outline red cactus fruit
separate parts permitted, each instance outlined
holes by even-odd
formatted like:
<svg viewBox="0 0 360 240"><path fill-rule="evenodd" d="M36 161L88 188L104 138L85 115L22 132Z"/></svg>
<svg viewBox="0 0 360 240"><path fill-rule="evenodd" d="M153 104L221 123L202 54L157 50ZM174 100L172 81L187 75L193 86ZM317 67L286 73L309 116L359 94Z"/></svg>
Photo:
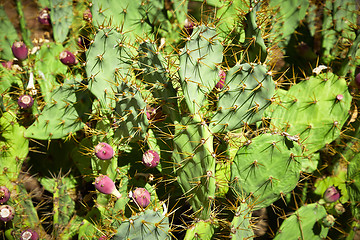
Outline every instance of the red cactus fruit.
<svg viewBox="0 0 360 240"><path fill-rule="evenodd" d="M19 41L17 41L13 43L12 48L13 55L18 59L21 60L25 60L27 58L28 54L28 49L24 43Z"/></svg>
<svg viewBox="0 0 360 240"><path fill-rule="evenodd" d="M339 191L336 187L332 186L328 187L330 188L327 188L323 196L324 200L329 203L331 203L337 201L341 196L340 192Z"/></svg>
<svg viewBox="0 0 360 240"><path fill-rule="evenodd" d="M24 230L21 234L21 240L38 240L39 238L39 236L37 232L31 229L26 229L28 230Z"/></svg>
<svg viewBox="0 0 360 240"><path fill-rule="evenodd" d="M19 97L18 102L19 107L23 109L27 109L32 107L34 102L33 98L29 95L23 95Z"/></svg>
<svg viewBox="0 0 360 240"><path fill-rule="evenodd" d="M15 212L14 208L8 205L1 205L0 208L0 220L4 222L6 222L10 221L14 218Z"/></svg>
<svg viewBox="0 0 360 240"><path fill-rule="evenodd" d="M0 204L2 204L8 201L10 197L10 192L8 188L4 186L0 186Z"/></svg>
<svg viewBox="0 0 360 240"><path fill-rule="evenodd" d="M223 88L225 84L226 72L222 70L220 70L219 73L220 80L219 81L216 85L215 87L218 89L222 89Z"/></svg>
<svg viewBox="0 0 360 240"><path fill-rule="evenodd" d="M78 61L73 53L67 50L65 50L61 52L59 56L61 62L65 65L70 66L74 65L78 63Z"/></svg>
<svg viewBox="0 0 360 240"><path fill-rule="evenodd" d="M83 19L86 21L91 22L92 20L92 14L90 9L86 9L83 13Z"/></svg>
<svg viewBox="0 0 360 240"><path fill-rule="evenodd" d="M108 176L104 175L99 175L95 180L94 184L96 189L100 192L104 194L112 194L114 195L118 198L122 197L121 196L120 192L117 190L115 184Z"/></svg>
<svg viewBox="0 0 360 240"><path fill-rule="evenodd" d="M153 168L157 166L159 164L160 160L159 154L155 151L153 150L149 150L144 153L142 158L142 162L146 167Z"/></svg>
<svg viewBox="0 0 360 240"><path fill-rule="evenodd" d="M13 64L13 62L12 61L8 61L6 62L1 62L2 66L8 69L12 69L11 68Z"/></svg>
<svg viewBox="0 0 360 240"><path fill-rule="evenodd" d="M100 142L99 144L95 146L95 154L99 159L103 160L107 160L111 159L114 155L114 151L112 147L107 143L103 142Z"/></svg>
<svg viewBox="0 0 360 240"><path fill-rule="evenodd" d="M38 19L39 23L45 26L49 26L51 23L50 16L49 12L51 11L47 8L45 8L41 10L39 14Z"/></svg>
<svg viewBox="0 0 360 240"><path fill-rule="evenodd" d="M149 192L144 188L136 188L132 193L132 197L137 204L143 208L146 208L150 203L150 201L151 197Z"/></svg>

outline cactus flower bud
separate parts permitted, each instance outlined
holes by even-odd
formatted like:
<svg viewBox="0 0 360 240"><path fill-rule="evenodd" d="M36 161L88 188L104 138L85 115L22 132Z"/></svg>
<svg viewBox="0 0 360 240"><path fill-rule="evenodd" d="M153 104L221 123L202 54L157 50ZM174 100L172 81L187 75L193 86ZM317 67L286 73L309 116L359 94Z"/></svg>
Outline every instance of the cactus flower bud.
<svg viewBox="0 0 360 240"><path fill-rule="evenodd" d="M23 95L19 97L18 102L19 107L23 109L27 109L32 107L34 102L33 98L29 95Z"/></svg>
<svg viewBox="0 0 360 240"><path fill-rule="evenodd" d="M157 166L159 164L160 160L159 154L155 151L153 150L149 150L144 153L142 158L142 162L146 167L153 168Z"/></svg>
<svg viewBox="0 0 360 240"><path fill-rule="evenodd" d="M1 63L4 68L11 69L11 68L13 64L13 62L12 61L8 61L6 62L1 62Z"/></svg>
<svg viewBox="0 0 360 240"><path fill-rule="evenodd" d="M96 189L100 192L106 194L112 194L116 196L118 198L122 197L121 196L120 192L117 190L115 184L108 176L104 175L100 175L95 179L95 183L94 184Z"/></svg>
<svg viewBox="0 0 360 240"><path fill-rule="evenodd" d="M195 24L192 20L188 19L185 19L184 29L185 27L185 29L189 36L190 35L191 35L195 26Z"/></svg>
<svg viewBox="0 0 360 240"><path fill-rule="evenodd" d="M92 14L90 9L86 9L83 13L83 19L88 22L92 22Z"/></svg>
<svg viewBox="0 0 360 240"><path fill-rule="evenodd" d="M99 144L95 146L95 154L99 159L103 160L107 160L111 159L114 155L114 151L112 147L107 143L103 142L100 142Z"/></svg>
<svg viewBox="0 0 360 240"><path fill-rule="evenodd" d="M220 70L219 73L220 80L219 81L216 85L215 87L218 89L222 89L223 88L225 84L226 72L222 70Z"/></svg>
<svg viewBox="0 0 360 240"><path fill-rule="evenodd" d="M97 240L107 240L108 238L106 236L102 236Z"/></svg>
<svg viewBox="0 0 360 240"><path fill-rule="evenodd" d="M340 215L342 214L346 211L344 207L341 203L337 203L334 207L334 209L336 213L336 214Z"/></svg>
<svg viewBox="0 0 360 240"><path fill-rule="evenodd" d="M10 221L14 218L15 212L14 208L8 205L1 205L0 208L0 220L4 222L6 222Z"/></svg>
<svg viewBox="0 0 360 240"><path fill-rule="evenodd" d="M331 227L335 224L335 220L334 216L333 216L329 214L327 216L322 219L322 224L326 227Z"/></svg>
<svg viewBox="0 0 360 240"><path fill-rule="evenodd" d="M338 94L336 97L337 100L340 101L343 99L343 95L342 94Z"/></svg>
<svg viewBox="0 0 360 240"><path fill-rule="evenodd" d="M10 192L8 188L4 186L0 186L0 204L2 204L8 201L10 197Z"/></svg>
<svg viewBox="0 0 360 240"><path fill-rule="evenodd" d="M74 65L78 63L78 61L73 53L67 50L65 50L61 52L59 56L61 62L65 65L69 66Z"/></svg>
<svg viewBox="0 0 360 240"><path fill-rule="evenodd" d="M336 187L332 186L328 187L330 188L327 188L323 196L324 200L328 203L331 203L337 201L340 197L341 196L340 193Z"/></svg>
<svg viewBox="0 0 360 240"><path fill-rule="evenodd" d="M149 192L144 188L136 188L132 193L132 197L137 204L143 208L146 208L150 203L150 201L151 197Z"/></svg>
<svg viewBox="0 0 360 240"><path fill-rule="evenodd" d="M45 8L41 10L39 14L38 19L39 23L45 26L49 26L51 24L50 22L50 18L49 9L47 8Z"/></svg>
<svg viewBox="0 0 360 240"><path fill-rule="evenodd" d="M25 60L27 58L28 54L28 49L24 43L22 42L17 41L13 43L12 48L13 55L18 59L21 60Z"/></svg>
<svg viewBox="0 0 360 240"><path fill-rule="evenodd" d="M37 232L31 229L28 229L24 231L21 234L21 240L38 240L39 238L39 236Z"/></svg>

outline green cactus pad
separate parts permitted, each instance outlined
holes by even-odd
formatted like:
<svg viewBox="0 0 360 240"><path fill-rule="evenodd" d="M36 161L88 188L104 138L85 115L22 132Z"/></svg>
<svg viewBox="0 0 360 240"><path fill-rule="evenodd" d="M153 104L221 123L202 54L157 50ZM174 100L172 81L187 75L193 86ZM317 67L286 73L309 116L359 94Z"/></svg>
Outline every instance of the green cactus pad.
<svg viewBox="0 0 360 240"><path fill-rule="evenodd" d="M117 230L117 233L113 236L112 240L122 240L133 239L140 240L144 239L151 240L167 240L171 239L169 233L169 221L168 217L163 215L158 211L149 210L145 210L145 211L122 222L120 226Z"/></svg>
<svg viewBox="0 0 360 240"><path fill-rule="evenodd" d="M223 56L222 54L223 48L219 41L218 41L215 29L204 26L200 26L195 28L194 28L190 40L186 43L185 47L180 54L180 66L179 73L181 86L183 90L186 102L191 113L197 113L202 107L207 94L213 89L218 81L218 70L217 66L222 62Z"/></svg>
<svg viewBox="0 0 360 240"><path fill-rule="evenodd" d="M247 204L248 203L242 202L238 208L236 210L235 215L231 223L231 230L230 228L231 234L230 232L231 239L236 240L241 240L245 239L249 240L253 239L254 235L253 231L251 227L251 223L250 223L252 207Z"/></svg>
<svg viewBox="0 0 360 240"><path fill-rule="evenodd" d="M18 36L16 30L7 15L5 11L4 6L0 5L0 31L5 34L1 34L0 39L0 59L9 60L13 59L14 57L11 48L12 44L17 40L18 40Z"/></svg>
<svg viewBox="0 0 360 240"><path fill-rule="evenodd" d="M146 117L146 104L143 99L138 89L125 83L121 83L117 88L116 99L116 105L114 114L115 116L115 127L116 129L115 133L114 138L116 140L126 139L130 141L135 141L143 138L146 131L148 125L148 121Z"/></svg>
<svg viewBox="0 0 360 240"><path fill-rule="evenodd" d="M280 96L273 104L271 112L271 124L278 130L285 131L291 135L295 135L299 136L300 140L305 146L305 154L308 155L320 149L338 137L341 129L348 117L352 99L345 79L338 77L332 73L328 72L310 78L292 86L288 91L284 97ZM341 96L341 101L336 98Z"/></svg>
<svg viewBox="0 0 360 240"><path fill-rule="evenodd" d="M359 205L360 199L360 154L356 152L356 154L353 158L348 166L348 168L347 177L349 182L347 186L347 189L348 193L351 203L351 209L353 214L356 219L360 219L360 209Z"/></svg>
<svg viewBox="0 0 360 240"><path fill-rule="evenodd" d="M75 92L75 87L72 80L67 81L52 92L51 99L50 103L47 104L43 110L40 115L35 121L25 132L25 137L45 140L50 139L58 139L74 133L79 130L83 128L85 124L82 121L76 108L76 105L82 103L78 103Z"/></svg>
<svg viewBox="0 0 360 240"><path fill-rule="evenodd" d="M283 222L274 240L302 239L308 239L317 240L326 239L329 228L324 227L321 223L322 218L326 217L327 213L325 208L322 205L315 203L303 206L300 208L288 218Z"/></svg>
<svg viewBox="0 0 360 240"><path fill-rule="evenodd" d="M261 119L263 111L270 105L270 100L275 92L275 84L272 79L271 75L263 65L252 64L244 63L246 64L237 65L230 69L227 74L225 81L225 89L219 95L218 107L211 121L210 127L212 132L231 131L240 128L245 124L251 124Z"/></svg>
<svg viewBox="0 0 360 240"><path fill-rule="evenodd" d="M184 240L192 240L196 239L207 240L214 239L212 238L215 231L215 226L212 222L208 221L199 221L190 226L188 230L186 232L186 236L185 234Z"/></svg>
<svg viewBox="0 0 360 240"><path fill-rule="evenodd" d="M51 12L50 16L51 18L51 22L53 29L54 40L59 43L60 43L64 42L67 37L68 34L71 26L74 14L73 11L73 2L70 0L51 0Z"/></svg>
<svg viewBox="0 0 360 240"><path fill-rule="evenodd" d="M67 68L59 59L59 54L65 49L61 44L51 43L51 42L42 45L39 51L36 52L35 70L36 68L35 76L37 76L36 81L39 85L44 99L47 103L51 100L51 96L49 93L59 86L58 80L64 78L62 77L66 74Z"/></svg>
<svg viewBox="0 0 360 240"><path fill-rule="evenodd" d="M205 122L201 122L201 120L196 114L194 118L195 119L183 118L181 123L175 125L174 149L172 157L175 163L177 179L186 197L192 206L194 212L197 217L203 220L209 219L215 195L216 184L215 175L215 160L213 146L213 137L209 131Z"/></svg>
<svg viewBox="0 0 360 240"><path fill-rule="evenodd" d="M115 107L115 95L119 79L120 80L129 81L131 78L129 70L132 63L131 58L131 49L124 43L125 37L114 29L102 29L97 33L93 42L86 53L87 62L86 67L86 71L89 83L88 86L89 90L97 97L100 102L103 111L109 111Z"/></svg>
<svg viewBox="0 0 360 240"><path fill-rule="evenodd" d="M301 167L299 160L302 154L301 146L296 142L290 140L286 137L278 134L266 133L253 138L249 144L245 145L238 150L231 167L231 180L233 189L238 196L246 195L251 197L255 200L254 209L257 209L268 206L295 188L299 180Z"/></svg>

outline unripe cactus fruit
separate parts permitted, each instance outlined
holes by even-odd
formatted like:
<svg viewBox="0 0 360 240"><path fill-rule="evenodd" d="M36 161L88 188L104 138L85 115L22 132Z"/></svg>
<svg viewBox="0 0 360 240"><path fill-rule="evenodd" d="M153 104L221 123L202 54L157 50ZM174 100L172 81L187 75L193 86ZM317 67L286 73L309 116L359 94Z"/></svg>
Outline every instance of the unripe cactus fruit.
<svg viewBox="0 0 360 240"><path fill-rule="evenodd" d="M0 208L0 220L4 222L6 222L10 221L14 218L15 212L14 208L8 205L1 205Z"/></svg>
<svg viewBox="0 0 360 240"><path fill-rule="evenodd" d="M219 73L220 80L219 81L216 85L215 87L218 89L222 89L223 88L225 84L226 72L222 70L220 70Z"/></svg>
<svg viewBox="0 0 360 240"><path fill-rule="evenodd" d="M99 175L95 180L94 184L96 189L100 192L106 194L112 194L119 198L122 196L118 190L116 188L115 184L108 176L104 175Z"/></svg>
<svg viewBox="0 0 360 240"><path fill-rule="evenodd" d="M143 208L146 208L150 203L150 201L151 197L149 192L144 188L136 188L132 193L132 197L137 204Z"/></svg>
<svg viewBox="0 0 360 240"><path fill-rule="evenodd" d="M21 234L21 240L38 240L39 238L39 236L37 232L31 229L28 229L24 231Z"/></svg>
<svg viewBox="0 0 360 240"><path fill-rule="evenodd" d="M65 65L69 66L74 65L78 63L78 61L73 53L67 50L65 50L61 52L59 56L61 62Z"/></svg>
<svg viewBox="0 0 360 240"><path fill-rule="evenodd" d="M8 201L10 197L10 192L8 188L4 186L0 186L0 204L2 204Z"/></svg>
<svg viewBox="0 0 360 240"><path fill-rule="evenodd" d="M27 109L32 107L34 102L33 98L29 95L23 95L19 97L18 102L19 107L23 109Z"/></svg>
<svg viewBox="0 0 360 240"><path fill-rule="evenodd" d="M50 18L49 9L47 8L45 8L41 10L39 14L38 19L39 23L40 23L45 26L49 26L51 24L50 22Z"/></svg>
<svg viewBox="0 0 360 240"><path fill-rule="evenodd" d="M323 196L323 197L326 202L331 203L337 201L340 197L341 196L340 193L336 187L332 186L328 187L330 188L327 188Z"/></svg>
<svg viewBox="0 0 360 240"><path fill-rule="evenodd" d="M159 164L160 160L159 154L155 151L153 150L149 150L144 153L142 158L142 162L146 167L153 168L157 166Z"/></svg>
<svg viewBox="0 0 360 240"><path fill-rule="evenodd" d="M326 227L331 227L335 224L335 220L334 216L333 216L329 214L327 216L322 219L322 224Z"/></svg>
<svg viewBox="0 0 360 240"><path fill-rule="evenodd" d="M13 43L12 48L13 55L18 59L21 60L25 60L27 58L28 54L28 49L25 44L25 43L18 41L17 41Z"/></svg>
<svg viewBox="0 0 360 240"><path fill-rule="evenodd" d="M99 144L95 146L95 154L99 159L103 160L107 160L111 159L114 155L114 151L112 147L107 143L103 142L100 142Z"/></svg>

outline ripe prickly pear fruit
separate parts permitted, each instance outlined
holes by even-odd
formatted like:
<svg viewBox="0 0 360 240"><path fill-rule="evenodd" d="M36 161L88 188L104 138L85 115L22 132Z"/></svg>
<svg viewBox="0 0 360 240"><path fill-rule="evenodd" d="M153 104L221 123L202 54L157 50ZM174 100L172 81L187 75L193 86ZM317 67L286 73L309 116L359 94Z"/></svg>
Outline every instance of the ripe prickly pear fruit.
<svg viewBox="0 0 360 240"><path fill-rule="evenodd" d="M327 188L323 196L324 200L328 203L331 203L337 201L341 196L340 192L339 191L336 187L332 186L328 187L330 188Z"/></svg>
<svg viewBox="0 0 360 240"><path fill-rule="evenodd" d="M219 81L216 85L215 87L218 89L222 89L223 88L225 84L226 72L222 70L220 70L219 73L220 80Z"/></svg>
<svg viewBox="0 0 360 240"><path fill-rule="evenodd" d="M10 197L10 192L8 188L4 186L0 186L0 204L2 204L8 201Z"/></svg>
<svg viewBox="0 0 360 240"><path fill-rule="evenodd" d="M114 155L114 151L112 147L107 143L104 142L100 142L99 144L95 146L95 155L101 160L107 160L111 159Z"/></svg>
<svg viewBox="0 0 360 240"><path fill-rule="evenodd" d="M51 24L49 11L51 11L47 8L45 8L41 10L39 14L38 19L39 23L45 26L49 26Z"/></svg>
<svg viewBox="0 0 360 240"><path fill-rule="evenodd" d="M24 230L21 234L21 240L38 240L39 238L39 236L37 232L31 229L26 229L28 230Z"/></svg>
<svg viewBox="0 0 360 240"><path fill-rule="evenodd" d="M149 192L144 188L136 188L132 193L132 197L135 202L140 206L143 208L146 208L150 203L150 201L151 197Z"/></svg>
<svg viewBox="0 0 360 240"><path fill-rule="evenodd" d="M355 83L358 88L360 88L360 73L358 73L355 78Z"/></svg>
<svg viewBox="0 0 360 240"><path fill-rule="evenodd" d="M19 107L23 109L27 109L32 107L34 102L33 98L29 95L23 95L19 97L18 102Z"/></svg>
<svg viewBox="0 0 360 240"><path fill-rule="evenodd" d="M4 222L6 222L10 221L14 218L15 212L14 208L8 205L1 205L0 208L0 220Z"/></svg>
<svg viewBox="0 0 360 240"><path fill-rule="evenodd" d="M155 151L153 150L149 150L144 153L142 158L142 162L146 167L153 168L157 166L159 164L160 160L159 154Z"/></svg>
<svg viewBox="0 0 360 240"><path fill-rule="evenodd" d="M73 53L67 50L65 50L61 52L59 56L61 62L65 65L70 66L74 65L78 63L78 61Z"/></svg>
<svg viewBox="0 0 360 240"><path fill-rule="evenodd" d="M335 223L335 219L333 215L328 214L327 216L322 219L322 224L326 227L332 227Z"/></svg>
<svg viewBox="0 0 360 240"><path fill-rule="evenodd" d="M99 175L95 180L94 184L96 189L100 192L104 194L112 194L114 195L118 198L122 197L121 196L120 192L117 190L115 184L108 176L104 175Z"/></svg>
<svg viewBox="0 0 360 240"><path fill-rule="evenodd" d="M20 41L17 41L13 43L12 48L13 55L18 59L21 60L25 60L27 58L28 54L28 49L24 43Z"/></svg>

